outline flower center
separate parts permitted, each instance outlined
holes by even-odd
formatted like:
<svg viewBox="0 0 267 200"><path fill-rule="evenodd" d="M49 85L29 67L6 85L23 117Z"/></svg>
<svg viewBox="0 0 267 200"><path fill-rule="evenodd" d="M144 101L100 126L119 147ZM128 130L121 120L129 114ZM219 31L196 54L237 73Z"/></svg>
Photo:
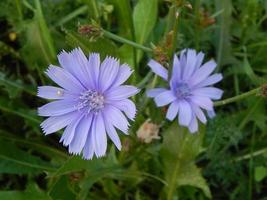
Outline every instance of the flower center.
<svg viewBox="0 0 267 200"><path fill-rule="evenodd" d="M98 113L98 111L104 107L104 96L96 91L92 90L88 90L86 91L81 93L79 97L79 101L80 100L77 106L78 111L79 110L85 107L89 108L88 109L88 114L91 111Z"/></svg>
<svg viewBox="0 0 267 200"><path fill-rule="evenodd" d="M186 98L187 97L191 95L189 86L185 83L179 83L178 85L177 83L176 91L176 95L178 99Z"/></svg>

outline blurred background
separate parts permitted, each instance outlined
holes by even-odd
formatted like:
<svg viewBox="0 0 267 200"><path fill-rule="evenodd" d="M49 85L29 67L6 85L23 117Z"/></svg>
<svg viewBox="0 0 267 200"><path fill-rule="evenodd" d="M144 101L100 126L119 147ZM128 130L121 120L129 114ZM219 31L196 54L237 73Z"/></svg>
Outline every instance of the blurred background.
<svg viewBox="0 0 267 200"><path fill-rule="evenodd" d="M0 0L0 7L0 200L43 200L124 199L128 200L167 199L181 199L185 200L204 199L267 199L267 131L266 98L260 95L252 96L235 103L216 108L217 116L213 119L195 135L191 135L184 129L177 126L177 122L172 123L165 120L166 108L158 109L152 101L146 97L145 90L162 83L151 74L146 64L152 57L163 63L170 61L166 53L173 42L177 42L177 51L187 48L193 48L206 54L205 60L215 59L218 64L217 71L223 74L224 80L217 86L224 90L224 99L241 94L266 83L267 71L267 0L167 0L45 0ZM37 117L36 108L47 102L36 97L37 85L52 85L44 73L49 64L58 64L57 55L62 49L69 50L80 46L86 54L90 52L99 52L103 56L110 55L118 57L122 63L127 62L135 71L130 82L144 89L135 98L138 110L135 122L131 122L130 136L119 134L124 146L119 153L110 142L107 157L87 161L78 156L69 155L67 150L59 142L61 132L47 136L43 135L38 125L44 119ZM154 48L154 52L147 53L112 39L103 35L100 27L119 36L143 45ZM167 28L173 19L170 11L173 4L180 7L178 41L172 41L172 32Z"/></svg>

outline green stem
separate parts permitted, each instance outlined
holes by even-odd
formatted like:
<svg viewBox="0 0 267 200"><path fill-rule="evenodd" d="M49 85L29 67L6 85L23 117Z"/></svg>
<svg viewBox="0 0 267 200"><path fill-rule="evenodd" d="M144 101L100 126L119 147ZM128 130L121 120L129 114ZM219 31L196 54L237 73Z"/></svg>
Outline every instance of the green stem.
<svg viewBox="0 0 267 200"><path fill-rule="evenodd" d="M127 44L134 47L138 49L140 49L146 52L153 52L153 49L148 47L146 47L140 44L136 43L132 41L116 35L108 31L104 30L102 30L104 34L105 37L112 39L119 42Z"/></svg>
<svg viewBox="0 0 267 200"><path fill-rule="evenodd" d="M239 157L234 160L235 161L237 162L238 161L246 160L252 158L250 157L254 157L267 153L267 147L264 148L259 150L252 153L251 151L250 153Z"/></svg>
<svg viewBox="0 0 267 200"><path fill-rule="evenodd" d="M148 73L147 74L140 82L140 83L137 84L138 89L139 88L143 88L151 78L153 76L153 72L151 71Z"/></svg>
<svg viewBox="0 0 267 200"><path fill-rule="evenodd" d="M215 106L220 106L235 102L239 101L243 99L256 94L260 91L261 87L257 87L259 88L254 89L239 95L223 100L215 102L214 105Z"/></svg>
<svg viewBox="0 0 267 200"><path fill-rule="evenodd" d="M169 53L169 56L171 60L170 65L168 69L168 75L169 79L170 79L172 71L173 66L173 62L174 54L176 50L177 45L178 29L178 25L179 13L177 7L173 5L174 6L170 9L172 9L173 17L171 20L174 18L175 20L173 26L173 33L172 46Z"/></svg>
<svg viewBox="0 0 267 200"><path fill-rule="evenodd" d="M79 8L75 10L69 14L65 16L55 24L56 28L57 26L61 26L63 25L67 22L73 19L79 15L84 13L86 13L84 12L88 10L88 6L87 5L83 5L85 6L82 6Z"/></svg>

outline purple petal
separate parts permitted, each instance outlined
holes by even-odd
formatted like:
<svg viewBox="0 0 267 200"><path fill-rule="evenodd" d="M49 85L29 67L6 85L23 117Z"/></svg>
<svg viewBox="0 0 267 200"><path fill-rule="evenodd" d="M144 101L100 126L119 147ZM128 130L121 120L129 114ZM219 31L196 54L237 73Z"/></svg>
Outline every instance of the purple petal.
<svg viewBox="0 0 267 200"><path fill-rule="evenodd" d="M75 108L75 105L76 101L74 100L59 100L57 101L51 102L46 104L43 106L38 108L38 115L41 116L57 116L65 114L77 110L77 108Z"/></svg>
<svg viewBox="0 0 267 200"><path fill-rule="evenodd" d="M181 74L182 76L181 69L182 71L181 66L181 65L179 60L176 54L174 56L173 65L173 69L171 79L171 84L170 84L171 86L174 85L181 80Z"/></svg>
<svg viewBox="0 0 267 200"><path fill-rule="evenodd" d="M39 97L47 99L61 99L74 98L77 96L70 93L70 92L58 87L50 86L40 86L38 87L37 96Z"/></svg>
<svg viewBox="0 0 267 200"><path fill-rule="evenodd" d="M154 100L155 100L157 106L159 107L164 106L172 102L176 99L176 97L171 90L169 90L164 92L163 92L157 96L156 96Z"/></svg>
<svg viewBox="0 0 267 200"><path fill-rule="evenodd" d="M119 71L117 75L116 79L113 84L113 87L119 86L120 85L126 81L132 73L133 72L130 67L126 64L124 64L119 67Z"/></svg>
<svg viewBox="0 0 267 200"><path fill-rule="evenodd" d="M73 113L64 114L66 115L56 116L50 117L41 123L41 125L40 125L42 129L46 136L47 135L53 133L65 127L70 124L73 120L76 120L79 115L80 117L80 113L76 112L71 112Z"/></svg>
<svg viewBox="0 0 267 200"><path fill-rule="evenodd" d="M179 108L179 104L178 101L173 101L175 102L172 102L168 109L166 116L166 118L172 121L177 115L178 113Z"/></svg>
<svg viewBox="0 0 267 200"><path fill-rule="evenodd" d="M198 106L193 103L191 103L191 106L192 110L197 117L202 123L206 124L207 120L206 117L203 112L199 107L200 106Z"/></svg>
<svg viewBox="0 0 267 200"><path fill-rule="evenodd" d="M192 94L196 96L199 96L208 97L215 100L221 99L223 92L222 90L217 88L211 87L205 87L203 88L199 88L192 91Z"/></svg>
<svg viewBox="0 0 267 200"><path fill-rule="evenodd" d="M111 87L118 74L119 68L119 64L118 60L115 59L111 57L106 57L104 61L102 63L100 69L99 86L100 91L103 92L110 87Z"/></svg>
<svg viewBox="0 0 267 200"><path fill-rule="evenodd" d="M114 101L110 104L116 107L125 113L128 118L132 120L134 120L136 113L136 107L134 103L131 100L127 99L123 99L125 100L118 101Z"/></svg>
<svg viewBox="0 0 267 200"><path fill-rule="evenodd" d="M204 53L203 52L199 52L196 57L196 60L195 69L198 69L201 65L203 61L204 57Z"/></svg>
<svg viewBox="0 0 267 200"><path fill-rule="evenodd" d="M207 110L212 110L213 106L213 102L209 99L211 98L206 97L196 96L192 96L191 99L191 101L200 107Z"/></svg>
<svg viewBox="0 0 267 200"><path fill-rule="evenodd" d="M115 145L119 151L120 149L121 151L121 147L122 147L120 139L116 131L116 130L109 120L105 115L103 115L104 119L104 121L107 133L109 137Z"/></svg>
<svg viewBox="0 0 267 200"><path fill-rule="evenodd" d="M68 146L71 142L74 136L76 128L80 121L84 116L85 115L81 115L77 120L71 121L73 122L69 124L64 131L62 136L61 137L60 142L64 142L63 143L64 146Z"/></svg>
<svg viewBox="0 0 267 200"><path fill-rule="evenodd" d="M147 96L150 97L155 97L161 93L167 91L167 89L163 88L153 88L155 89L151 89L147 91Z"/></svg>
<svg viewBox="0 0 267 200"><path fill-rule="evenodd" d="M156 60L151 59L148 64L148 65L154 73L166 80L168 79L168 73L167 69L162 66L162 65L155 61Z"/></svg>
<svg viewBox="0 0 267 200"><path fill-rule="evenodd" d="M88 66L88 61L86 57L80 48L76 48L69 53L63 51L58 55L58 59L62 67L68 71L70 73L78 80L80 80L83 85L87 87L91 87L92 86L86 75L86 69Z"/></svg>
<svg viewBox="0 0 267 200"><path fill-rule="evenodd" d="M129 124L126 118L121 111L117 108L111 105L107 105L105 108L104 112L105 118L109 120L111 124L123 132L123 133L128 134L128 128Z"/></svg>
<svg viewBox="0 0 267 200"><path fill-rule="evenodd" d="M213 108L212 109L207 111L207 113L209 117L209 118L213 118L217 115L216 114Z"/></svg>
<svg viewBox="0 0 267 200"><path fill-rule="evenodd" d="M90 84L94 85L94 88L90 88L93 89L98 89L98 83L100 67L100 55L97 53L91 53L89 56L89 58L87 70L88 80L90 80L93 82Z"/></svg>
<svg viewBox="0 0 267 200"><path fill-rule="evenodd" d="M127 85L122 85L124 86L120 86L113 88L112 88L106 92L105 96L107 99L107 101L109 101L122 100L127 98L136 94L140 91L139 89L133 86Z"/></svg>
<svg viewBox="0 0 267 200"><path fill-rule="evenodd" d="M85 115L80 121L78 125L76 127L74 136L69 146L69 151L70 153L79 154L82 150L86 142L87 136L88 136L91 125L92 119L92 115L88 114L90 115Z"/></svg>
<svg viewBox="0 0 267 200"><path fill-rule="evenodd" d="M182 126L189 126L190 120L191 122L192 114L192 110L190 105L187 101L183 100L180 100L179 103L179 124Z"/></svg>
<svg viewBox="0 0 267 200"><path fill-rule="evenodd" d="M188 80L190 77L195 71L196 55L196 51L191 49L188 49L187 52L186 63L183 75L183 80Z"/></svg>
<svg viewBox="0 0 267 200"><path fill-rule="evenodd" d="M101 157L105 155L107 147L107 138L106 134L104 121L101 113L98 113L97 117L96 115L95 129L93 129L94 133L94 137L95 147L95 153L97 157Z"/></svg>
<svg viewBox="0 0 267 200"><path fill-rule="evenodd" d="M91 125L86 141L83 151L83 158L86 159L92 159L95 151L95 143L93 137L94 137L95 123L96 123L95 116L93 116L92 119Z"/></svg>
<svg viewBox="0 0 267 200"><path fill-rule="evenodd" d="M213 72L216 67L217 63L216 65L215 61L212 60L206 63L196 71L193 75L190 80L190 83L192 86L197 84L204 80Z"/></svg>
<svg viewBox="0 0 267 200"><path fill-rule="evenodd" d="M199 87L203 87L211 85L216 83L222 80L223 77L222 74L214 74L210 76L209 77L202 81L198 84L195 86Z"/></svg>
<svg viewBox="0 0 267 200"><path fill-rule="evenodd" d="M76 78L67 71L62 68L51 65L50 65L46 73L53 81L63 88L72 92L76 94L79 94L82 90L86 90L85 89Z"/></svg>
<svg viewBox="0 0 267 200"><path fill-rule="evenodd" d="M193 133L197 132L198 128L198 123L195 115L193 113L192 115L191 121L189 125L189 130L192 134Z"/></svg>

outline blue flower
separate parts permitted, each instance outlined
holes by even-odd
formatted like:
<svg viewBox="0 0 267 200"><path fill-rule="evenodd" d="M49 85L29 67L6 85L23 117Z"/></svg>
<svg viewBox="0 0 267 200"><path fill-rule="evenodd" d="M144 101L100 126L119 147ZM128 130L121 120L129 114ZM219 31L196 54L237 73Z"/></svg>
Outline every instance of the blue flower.
<svg viewBox="0 0 267 200"><path fill-rule="evenodd" d="M117 59L107 56L101 64L99 54L95 53L90 54L88 59L84 54L79 47L68 53L63 51L57 56L61 67L50 65L46 72L47 76L55 82L59 87L49 86L40 86L38 89L38 96L46 99L55 100L43 106L38 109L38 115L50 117L41 123L41 128L46 135L53 133L65 127L66 127L60 141L63 145L68 146L69 152L73 154L80 154L82 151L84 159L91 159L93 156L100 157L105 155L107 147L107 134L119 150L121 149L121 143L117 133L117 129L127 134L129 124L125 115L132 120L134 119L136 112L135 104L127 98L140 92L136 87L128 85L122 85L129 77L133 71L125 64L121 65Z"/></svg>
<svg viewBox="0 0 267 200"><path fill-rule="evenodd" d="M203 111L207 111L208 115L211 117L215 115L213 108L213 104L212 100L217 100L222 97L223 91L217 88L210 86L222 80L222 75L218 73L211 75L216 67L216 63L212 60L202 65L204 55L202 52L198 53L194 50L191 49L182 51L179 58L175 54L174 57L172 74L169 81L168 79L168 71L164 67L154 60L150 60L148 64L154 73L161 77L169 83L169 88L157 88L149 90L146 94L150 97L153 97L157 106L160 107L170 104L167 113L166 118L173 121L178 114L178 123L182 126L188 127L191 133L198 131L198 124L197 119L205 124L207 120Z"/></svg>

